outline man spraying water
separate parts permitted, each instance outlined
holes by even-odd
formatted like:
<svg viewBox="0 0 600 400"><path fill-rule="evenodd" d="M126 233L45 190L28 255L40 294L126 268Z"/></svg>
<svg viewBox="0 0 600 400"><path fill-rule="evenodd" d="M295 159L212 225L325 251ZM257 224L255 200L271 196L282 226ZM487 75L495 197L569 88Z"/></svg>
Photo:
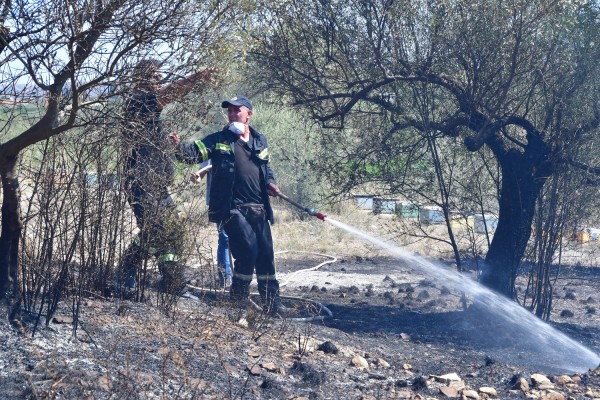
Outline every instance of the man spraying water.
<svg viewBox="0 0 600 400"><path fill-rule="evenodd" d="M191 144L181 144L177 135L172 135L172 140L179 150L178 158L187 163L201 163L211 159L212 182L209 197L209 221L219 223L219 229L224 229L229 238L230 250L235 260L230 293L231 298L243 308L247 306L254 272L256 272L258 287L264 311L275 316L284 316L288 311L281 303L279 292L279 284L275 272L274 255L270 224L274 222L269 196L277 196L280 192L275 180L269 161L269 151L266 137L248 125L253 113L251 101L242 95L222 102L222 108L227 109L227 116L229 123L225 128Z"/></svg>

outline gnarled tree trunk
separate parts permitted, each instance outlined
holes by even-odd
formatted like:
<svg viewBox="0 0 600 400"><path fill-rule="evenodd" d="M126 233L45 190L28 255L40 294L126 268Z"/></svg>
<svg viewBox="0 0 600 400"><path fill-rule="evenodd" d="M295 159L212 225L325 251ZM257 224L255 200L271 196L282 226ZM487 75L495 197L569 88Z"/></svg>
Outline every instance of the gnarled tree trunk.
<svg viewBox="0 0 600 400"><path fill-rule="evenodd" d="M9 304L11 320L14 313L18 308L20 299L18 281L18 268L19 262L18 258L19 242L21 231L21 223L19 203L19 197L18 181L15 174L15 168L17 156L12 155L0 158L0 169L3 197L1 212L0 257L0 279L2 294Z"/></svg>
<svg viewBox="0 0 600 400"><path fill-rule="evenodd" d="M495 146L495 143L489 143L495 152L502 170L498 225L491 243L485 260L486 264L481 280L484 285L510 298L514 298L515 282L518 268L526 249L531 233L537 199L550 173L550 167L547 161L549 152L547 146L541 139L538 132L528 134L528 142L523 152L513 149L505 150Z"/></svg>

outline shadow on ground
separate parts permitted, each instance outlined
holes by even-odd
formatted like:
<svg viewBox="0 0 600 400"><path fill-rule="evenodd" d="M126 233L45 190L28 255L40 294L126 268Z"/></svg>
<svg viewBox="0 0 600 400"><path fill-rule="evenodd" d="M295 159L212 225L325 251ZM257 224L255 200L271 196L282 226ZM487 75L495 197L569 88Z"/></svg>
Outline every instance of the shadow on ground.
<svg viewBox="0 0 600 400"><path fill-rule="evenodd" d="M546 332L530 331L518 324L508 324L497 319L485 312L471 307L465 311L427 312L408 311L398 307L363 304L357 305L326 304L335 317L324 322L326 326L342 331L350 335L379 336L384 335L390 338L390 342L396 342L399 348L403 348L402 343L407 341L429 345L439 348L457 348L467 353L480 354L485 352L488 362L500 361L504 363L518 365L528 369L534 369L538 367L551 367L557 372L580 371L595 367L593 353L580 344L597 349L600 345L600 327L584 327L572 324L553 324L554 328L564 333L564 337L559 333L555 336Z"/></svg>

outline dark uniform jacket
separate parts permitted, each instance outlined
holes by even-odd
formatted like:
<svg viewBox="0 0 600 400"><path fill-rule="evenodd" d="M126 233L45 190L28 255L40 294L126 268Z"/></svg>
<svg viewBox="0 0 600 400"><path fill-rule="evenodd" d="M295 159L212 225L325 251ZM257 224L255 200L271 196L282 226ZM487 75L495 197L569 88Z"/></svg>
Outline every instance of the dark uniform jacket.
<svg viewBox="0 0 600 400"><path fill-rule="evenodd" d="M193 145L182 145L182 152L178 155L179 159L187 163L201 163L210 159L212 164L212 178L208 201L209 207L209 222L220 222L226 220L230 214L230 210L234 208L233 203L233 186L235 179L235 165L234 144L239 138L226 128L225 130L208 135L204 139L196 141ZM267 184L276 183L273 172L269 163L269 155L267 138L254 129L250 128L251 136L248 144L251 150L251 158L259 167L261 178L261 196L264 200L264 204L269 222L274 223L273 211L267 193Z"/></svg>
<svg viewBox="0 0 600 400"><path fill-rule="evenodd" d="M171 185L174 179L174 171L173 160L170 154L164 150L168 145L167 137L163 131L160 116L162 109L158 103L156 92L145 92L137 91L125 102L125 125L124 134L128 155L126 174L129 181L134 184L143 186L146 191L150 191Z"/></svg>

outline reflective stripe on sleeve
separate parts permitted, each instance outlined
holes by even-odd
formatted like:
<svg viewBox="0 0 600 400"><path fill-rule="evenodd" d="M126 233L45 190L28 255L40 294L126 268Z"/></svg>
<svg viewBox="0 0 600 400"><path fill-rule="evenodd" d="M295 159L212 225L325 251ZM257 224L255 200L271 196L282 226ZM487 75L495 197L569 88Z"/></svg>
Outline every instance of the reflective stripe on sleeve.
<svg viewBox="0 0 600 400"><path fill-rule="evenodd" d="M197 140L199 141L195 141L195 145L196 145L200 154L202 161L203 162L209 159L207 148L202 141L203 140Z"/></svg>
<svg viewBox="0 0 600 400"><path fill-rule="evenodd" d="M257 156L257 157L263 160L268 160L269 158L269 152L268 148L264 148Z"/></svg>
<svg viewBox="0 0 600 400"><path fill-rule="evenodd" d="M232 151L231 146L227 144L223 143L217 143L215 146L215 150L220 151Z"/></svg>

